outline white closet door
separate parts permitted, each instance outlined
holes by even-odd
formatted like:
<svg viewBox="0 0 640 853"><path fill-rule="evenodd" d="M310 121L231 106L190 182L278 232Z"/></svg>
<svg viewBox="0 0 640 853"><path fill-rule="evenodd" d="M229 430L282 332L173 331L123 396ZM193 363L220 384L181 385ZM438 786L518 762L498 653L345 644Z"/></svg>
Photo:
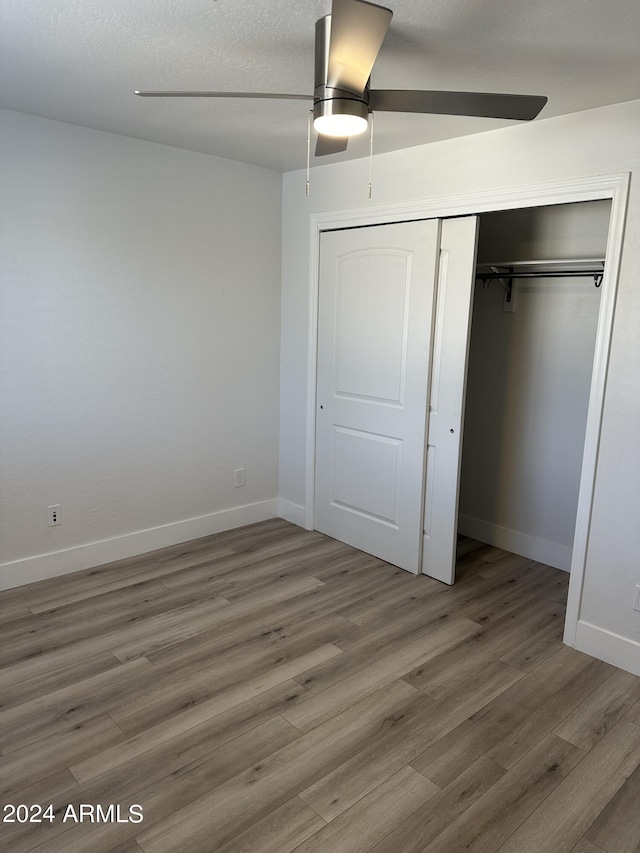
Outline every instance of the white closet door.
<svg viewBox="0 0 640 853"><path fill-rule="evenodd" d="M394 224L324 233L321 238L319 294L315 523L317 530L417 574L420 568L426 421L431 333L438 254L439 224L437 220Z"/></svg>
<svg viewBox="0 0 640 853"><path fill-rule="evenodd" d="M449 585L454 583L455 571L458 504L465 392L476 262L478 222L477 217L442 220L432 372L429 408L422 572Z"/></svg>

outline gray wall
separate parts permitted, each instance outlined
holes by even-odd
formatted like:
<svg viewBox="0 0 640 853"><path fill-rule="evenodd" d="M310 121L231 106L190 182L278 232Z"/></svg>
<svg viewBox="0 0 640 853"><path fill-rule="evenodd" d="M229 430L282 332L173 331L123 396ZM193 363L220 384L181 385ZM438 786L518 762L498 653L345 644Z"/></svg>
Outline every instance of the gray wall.
<svg viewBox="0 0 640 853"><path fill-rule="evenodd" d="M122 539L149 529L158 533L129 542L135 553L216 530L216 513L269 499L277 509L281 224L281 174L265 169L25 115L3 111L0 189L2 197L0 323L0 564L0 582L34 581L31 558L42 556L37 570L55 574L84 564L65 549L104 543L85 558L105 562L126 552ZM48 528L46 507L62 504L62 526ZM235 467L246 467L246 487L234 489ZM46 560L43 556L63 551L63 558ZM240 513L233 521L256 520Z"/></svg>

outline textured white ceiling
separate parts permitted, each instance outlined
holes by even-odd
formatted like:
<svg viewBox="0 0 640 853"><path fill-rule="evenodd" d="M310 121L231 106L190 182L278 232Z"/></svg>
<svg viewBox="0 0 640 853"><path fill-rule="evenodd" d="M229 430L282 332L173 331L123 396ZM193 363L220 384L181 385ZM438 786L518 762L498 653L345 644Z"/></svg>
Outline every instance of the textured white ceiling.
<svg viewBox="0 0 640 853"><path fill-rule="evenodd" d="M305 166L308 105L303 101L141 99L133 95L133 89L197 89L312 93L314 22L330 10L330 0L32 0L3 0L0 12L0 106L58 120L230 158L284 171ZM546 95L550 98L539 119L640 97L640 0L388 0L395 14L372 75L372 87L509 92ZM487 119L378 113L375 120L375 151L382 152L505 126L509 122ZM321 159L323 163L367 155L367 139L352 140L348 152Z"/></svg>

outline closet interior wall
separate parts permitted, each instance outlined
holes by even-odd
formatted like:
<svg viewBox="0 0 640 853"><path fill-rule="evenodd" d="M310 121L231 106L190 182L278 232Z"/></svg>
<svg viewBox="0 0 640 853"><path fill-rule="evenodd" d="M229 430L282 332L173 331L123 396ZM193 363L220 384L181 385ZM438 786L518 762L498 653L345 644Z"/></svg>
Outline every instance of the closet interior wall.
<svg viewBox="0 0 640 853"><path fill-rule="evenodd" d="M505 291L499 281L476 284L469 355L459 507L458 533L569 571L571 561L600 296L592 277L540 278L514 280L512 306L505 306ZM598 201L485 214L480 217L478 265L547 260L552 261L604 258L609 224L610 201Z"/></svg>

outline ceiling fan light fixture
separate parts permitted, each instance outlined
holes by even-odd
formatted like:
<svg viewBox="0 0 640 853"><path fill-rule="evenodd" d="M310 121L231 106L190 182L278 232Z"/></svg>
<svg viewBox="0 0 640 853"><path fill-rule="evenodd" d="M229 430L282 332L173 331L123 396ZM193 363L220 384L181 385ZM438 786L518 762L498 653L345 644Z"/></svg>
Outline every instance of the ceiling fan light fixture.
<svg viewBox="0 0 640 853"><path fill-rule="evenodd" d="M367 129L369 109L367 104L363 100L352 98L334 97L315 101L314 107L314 127L317 132L324 135L334 137L348 137L364 133Z"/></svg>
<svg viewBox="0 0 640 853"><path fill-rule="evenodd" d="M361 116L345 114L331 114L317 117L314 121L314 127L317 132L324 135L334 137L348 137L361 134L366 131L368 124L367 119Z"/></svg>

